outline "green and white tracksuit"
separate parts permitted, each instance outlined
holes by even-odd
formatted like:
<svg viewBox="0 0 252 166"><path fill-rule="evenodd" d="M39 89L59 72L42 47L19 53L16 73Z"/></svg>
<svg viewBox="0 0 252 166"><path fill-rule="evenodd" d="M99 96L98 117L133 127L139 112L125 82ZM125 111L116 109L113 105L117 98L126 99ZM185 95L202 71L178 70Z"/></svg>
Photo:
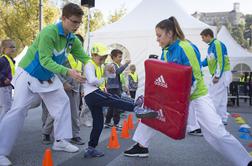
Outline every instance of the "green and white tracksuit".
<svg viewBox="0 0 252 166"><path fill-rule="evenodd" d="M216 108L217 113L221 116L223 122L226 123L228 118L227 108L227 104L228 100L227 97L227 93L228 87L232 80L232 75L230 69L230 62L225 45L217 39L213 39L209 44L208 53L206 58L202 63L203 66L208 66L209 71L212 76L212 78L216 77L220 79L214 85L212 81L209 86L209 93L213 101Z"/></svg>
<svg viewBox="0 0 252 166"><path fill-rule="evenodd" d="M38 35L19 64L19 68L17 70L12 82L15 88L15 91L13 103L11 110L7 112L6 116L2 120L0 124L0 133L5 133L5 137L0 137L0 155L8 156L10 153L17 137L23 126L28 109L35 103L40 103L42 98L50 114L54 119L54 134L55 140L59 140L63 139L72 138L72 131L70 107L69 99L64 90L61 82L55 74L67 75L68 68L62 65L66 60L66 59L70 52L72 55L83 63L85 63L90 59L84 51L80 41L71 33L65 35L62 22L59 23L45 27Z"/></svg>

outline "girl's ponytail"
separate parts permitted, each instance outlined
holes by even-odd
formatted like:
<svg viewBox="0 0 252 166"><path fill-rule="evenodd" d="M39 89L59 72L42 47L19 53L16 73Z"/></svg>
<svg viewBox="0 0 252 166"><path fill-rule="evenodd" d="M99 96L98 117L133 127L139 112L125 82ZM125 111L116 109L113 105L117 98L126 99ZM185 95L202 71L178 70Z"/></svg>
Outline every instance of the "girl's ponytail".
<svg viewBox="0 0 252 166"><path fill-rule="evenodd" d="M179 23L178 22L174 16L172 16L168 19L166 19L159 22L156 26L156 28L164 29L167 32L171 31L173 33L173 37L175 41L178 37L181 40L185 40L185 36L183 32L180 27Z"/></svg>
<svg viewBox="0 0 252 166"><path fill-rule="evenodd" d="M177 20L174 16L172 16L168 19L173 22L174 26L174 29L177 36L180 40L184 40L185 38L185 36Z"/></svg>

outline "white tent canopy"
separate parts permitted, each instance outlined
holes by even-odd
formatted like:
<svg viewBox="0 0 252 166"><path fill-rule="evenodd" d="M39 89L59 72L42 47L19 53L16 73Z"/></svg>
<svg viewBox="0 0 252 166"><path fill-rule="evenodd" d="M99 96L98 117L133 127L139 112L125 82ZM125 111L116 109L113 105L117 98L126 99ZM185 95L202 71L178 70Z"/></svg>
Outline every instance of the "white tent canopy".
<svg viewBox="0 0 252 166"><path fill-rule="evenodd" d="M180 23L181 27L186 28L192 29L199 28L204 28L209 26L202 22L201 22L193 17L187 13L173 0L143 0L135 9L121 20L119 20L119 21L109 25L97 31L98 32L113 32L118 31L116 32L129 31L133 31L140 30L138 31L146 30L150 30L154 31L155 25L160 21L168 18L171 16L175 16Z"/></svg>
<svg viewBox="0 0 252 166"><path fill-rule="evenodd" d="M217 36L217 40L218 39L224 43L226 45L229 57L230 57L231 65L232 69L239 64L245 64L250 67L251 70L252 68L252 53L248 52L247 50L243 48L236 42L228 31L225 26L222 26L222 27L219 32Z"/></svg>
<svg viewBox="0 0 252 166"><path fill-rule="evenodd" d="M203 43L201 39L200 32L205 28L209 27L208 25L196 19L187 13L177 4L175 0L142 0L142 2L130 13L119 21L106 26L96 31L91 34L91 46L93 42L102 42L112 47L119 46L124 52L128 52L132 63L136 64L137 72L139 76L140 84L140 92L141 94L143 89L144 71L144 62L148 57L148 55L152 54L161 55L161 49L156 41L155 31L155 27L161 20L169 18L171 16L175 16L177 19L187 39L188 39L198 46L202 54L205 55L207 50L207 44Z"/></svg>

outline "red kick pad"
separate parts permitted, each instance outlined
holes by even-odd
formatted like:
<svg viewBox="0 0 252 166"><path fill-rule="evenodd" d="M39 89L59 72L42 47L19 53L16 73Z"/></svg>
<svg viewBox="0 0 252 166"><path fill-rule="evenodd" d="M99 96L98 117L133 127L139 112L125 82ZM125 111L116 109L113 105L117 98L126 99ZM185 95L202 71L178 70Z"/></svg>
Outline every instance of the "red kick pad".
<svg viewBox="0 0 252 166"><path fill-rule="evenodd" d="M145 87L144 106L145 106L159 112L158 118L154 119L142 119L141 122L157 130L174 139L183 139L185 136L189 105L189 99L191 86L192 76L192 68L189 66L185 66L172 63L163 62L159 60L154 60L150 59L145 61L145 77L146 75L145 83Z"/></svg>

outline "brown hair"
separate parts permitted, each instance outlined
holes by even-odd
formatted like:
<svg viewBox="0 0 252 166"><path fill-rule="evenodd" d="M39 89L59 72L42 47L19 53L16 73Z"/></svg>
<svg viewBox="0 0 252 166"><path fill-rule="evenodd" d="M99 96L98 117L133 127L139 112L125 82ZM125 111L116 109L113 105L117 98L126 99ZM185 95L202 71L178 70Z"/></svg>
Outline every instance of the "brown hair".
<svg viewBox="0 0 252 166"><path fill-rule="evenodd" d="M131 64L129 68L130 68L130 70L136 69L136 68L135 64Z"/></svg>
<svg viewBox="0 0 252 166"><path fill-rule="evenodd" d="M212 30L208 28L204 29L200 34L202 36L208 36L208 35L213 38L214 36L214 34Z"/></svg>
<svg viewBox="0 0 252 166"><path fill-rule="evenodd" d="M0 54L4 54L4 49L9 47L9 45L7 45L11 42L15 42L11 39L6 39L1 42L0 50Z"/></svg>
<svg viewBox="0 0 252 166"><path fill-rule="evenodd" d="M174 40L177 36L180 40L184 40L185 38L183 31L182 31L178 22L174 16L171 16L170 18L160 21L156 26L156 28L159 28L165 30L167 32L171 31L173 34L173 35Z"/></svg>
<svg viewBox="0 0 252 166"><path fill-rule="evenodd" d="M121 50L117 49L113 49L111 52L111 57L112 59L118 56L119 54L122 55L123 53Z"/></svg>
<svg viewBox="0 0 252 166"><path fill-rule="evenodd" d="M84 14L84 13L80 6L76 4L72 3L70 3L66 4L63 8L62 12L62 16L64 16L68 18L72 16L72 15L77 16L83 16Z"/></svg>

